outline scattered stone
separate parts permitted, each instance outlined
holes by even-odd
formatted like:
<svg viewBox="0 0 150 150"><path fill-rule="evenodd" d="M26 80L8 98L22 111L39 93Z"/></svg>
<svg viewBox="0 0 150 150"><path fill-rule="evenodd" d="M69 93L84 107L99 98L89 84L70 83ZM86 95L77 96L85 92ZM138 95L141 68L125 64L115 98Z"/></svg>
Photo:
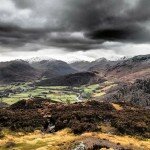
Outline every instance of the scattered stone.
<svg viewBox="0 0 150 150"><path fill-rule="evenodd" d="M48 125L48 127L46 131L48 133L54 133L55 131L55 125Z"/></svg>
<svg viewBox="0 0 150 150"><path fill-rule="evenodd" d="M83 140L78 145L76 144L75 143L76 147L71 150L133 150L126 147L124 147L115 143L111 142L107 140L99 140L101 139L90 137L92 138L87 138Z"/></svg>
<svg viewBox="0 0 150 150"><path fill-rule="evenodd" d="M7 142L5 146L5 148L10 148L8 149L15 147L16 145L14 142L10 141L11 142Z"/></svg>
<svg viewBox="0 0 150 150"><path fill-rule="evenodd" d="M80 144L76 146L73 150L86 150L86 147L84 143L82 142L80 143L78 143Z"/></svg>
<svg viewBox="0 0 150 150"><path fill-rule="evenodd" d="M8 104L4 102L0 102L0 108L6 108L10 106Z"/></svg>

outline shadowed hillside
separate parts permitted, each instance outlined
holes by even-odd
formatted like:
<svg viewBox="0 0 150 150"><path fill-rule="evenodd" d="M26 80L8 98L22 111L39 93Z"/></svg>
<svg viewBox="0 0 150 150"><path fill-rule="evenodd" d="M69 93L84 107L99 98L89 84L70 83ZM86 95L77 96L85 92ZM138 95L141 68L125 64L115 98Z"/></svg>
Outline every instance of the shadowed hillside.
<svg viewBox="0 0 150 150"><path fill-rule="evenodd" d="M15 60L17 61L4 62L0 63L0 83L7 83L18 82L22 82L31 81L36 79L39 78L40 75L38 71L32 67L31 67L29 63L21 60Z"/></svg>
<svg viewBox="0 0 150 150"><path fill-rule="evenodd" d="M52 61L46 60L42 60L44 61L35 62L31 63L32 66L37 69L41 72L41 75L42 77L51 78L58 76L60 76L73 73L78 72L70 66L70 65L65 62L57 60L50 60Z"/></svg>
<svg viewBox="0 0 150 150"><path fill-rule="evenodd" d="M128 84L124 83L119 83L118 86L114 87L107 91L105 96L104 97L104 101L108 101L123 102L127 102L138 105L145 106L150 106L150 78L146 79L139 79L137 80L133 83Z"/></svg>
<svg viewBox="0 0 150 150"><path fill-rule="evenodd" d="M56 61L58 60L52 61L44 60L42 61L30 63L27 62L22 60L14 60L16 61L2 62L0 64L0 83L7 83L5 84L16 82L24 82L31 81L35 80L40 79L43 77L51 78L68 74L77 72L75 69L71 68L71 66L65 62L61 61Z"/></svg>
<svg viewBox="0 0 150 150"><path fill-rule="evenodd" d="M100 77L99 75L93 72L80 72L82 73L77 73L64 76L56 77L57 78L47 79L43 80L36 85L45 86L78 86L88 84L100 83L105 81L105 79Z"/></svg>

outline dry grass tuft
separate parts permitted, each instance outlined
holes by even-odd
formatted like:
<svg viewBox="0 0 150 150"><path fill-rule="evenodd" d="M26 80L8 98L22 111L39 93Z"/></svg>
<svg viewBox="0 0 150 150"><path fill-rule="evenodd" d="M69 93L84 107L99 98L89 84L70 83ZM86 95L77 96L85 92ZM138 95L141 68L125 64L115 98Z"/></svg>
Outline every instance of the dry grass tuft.
<svg viewBox="0 0 150 150"><path fill-rule="evenodd" d="M66 129L62 130L53 134L43 134L43 133L39 131L35 131L34 133L22 134L14 134L13 132L12 136L9 132L9 135L5 135L5 138L1 140L0 141L0 150L7 150L6 146L10 141L14 143L13 148L19 150L60 150L69 149L70 145L71 145L77 141L82 141L87 138L92 138L105 139L116 144L118 143L123 146L127 146L135 150L142 150L140 149L146 150L150 149L150 140L145 141L147 140L138 139L133 137L125 136L119 136L106 133L94 132L85 133L81 135L74 135L69 129Z"/></svg>
<svg viewBox="0 0 150 150"><path fill-rule="evenodd" d="M112 103L113 107L117 110L119 111L124 109L123 108L123 107L118 104Z"/></svg>

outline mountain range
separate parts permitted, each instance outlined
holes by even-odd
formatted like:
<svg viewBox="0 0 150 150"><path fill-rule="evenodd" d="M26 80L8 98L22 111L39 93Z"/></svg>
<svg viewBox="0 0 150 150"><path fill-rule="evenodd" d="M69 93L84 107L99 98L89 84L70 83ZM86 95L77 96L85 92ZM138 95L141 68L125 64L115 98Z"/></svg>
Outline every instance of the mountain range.
<svg viewBox="0 0 150 150"><path fill-rule="evenodd" d="M142 77L146 78L150 76L150 54L146 55L143 55L135 56L131 58L125 58L118 60L114 61L108 60L104 58L99 59L95 61L88 63L90 62L84 62L84 61L72 63L71 66L76 69L80 71L82 71L84 67L85 70L83 71L91 71L91 72L95 71L99 73L100 75L105 77L110 80L111 79L119 79L125 81L130 81L135 80Z"/></svg>
<svg viewBox="0 0 150 150"><path fill-rule="evenodd" d="M100 77L104 77L107 79L127 81L132 81L142 77L146 78L150 76L150 54L146 55L143 55L137 56L130 58L126 58L114 61L105 59L106 58L101 58L92 62L82 61L75 62L70 64L59 60L47 60L29 61L17 60L5 62L1 62L0 65L0 83L3 84L11 83L16 82L24 82L31 81L44 78L53 79L57 79L62 77L63 79L70 78L77 76L81 78L82 74L85 78L85 74L91 72L96 72L96 74ZM79 73L83 73L82 72L84 73L79 75Z"/></svg>
<svg viewBox="0 0 150 150"><path fill-rule="evenodd" d="M36 62L29 62L21 60L15 60L13 61L5 62L1 62L0 65L0 83L3 84L11 83L16 82L24 82L31 81L43 78L43 77L50 78L68 74L78 72L74 69L68 64L66 62L54 60L44 60Z"/></svg>

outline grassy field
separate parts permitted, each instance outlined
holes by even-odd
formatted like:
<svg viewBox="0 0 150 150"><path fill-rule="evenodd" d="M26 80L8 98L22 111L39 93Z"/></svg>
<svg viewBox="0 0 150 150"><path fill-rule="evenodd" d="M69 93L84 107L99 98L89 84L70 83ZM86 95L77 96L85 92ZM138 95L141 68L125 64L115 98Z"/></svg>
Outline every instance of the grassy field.
<svg viewBox="0 0 150 150"><path fill-rule="evenodd" d="M72 102L76 100L76 94L66 93L68 94L63 93L63 88L65 87L37 87L36 89L27 91L28 92L24 92L17 94L13 94L8 97L2 99L2 101L8 103L8 104L12 104L20 100L25 99L29 99L33 97L41 97L50 99L56 101L60 101L64 102L68 101Z"/></svg>
<svg viewBox="0 0 150 150"><path fill-rule="evenodd" d="M33 97L40 97L49 99L53 101L55 101L67 103L73 103L77 101L79 96L82 97L82 100L86 100L93 97L100 97L104 95L105 94L105 90L107 90L113 86L115 85L112 83L107 83L107 81L105 85L106 86L97 84L84 86L79 87L75 87L57 86L38 86L34 88L29 87L27 83L18 85L2 86L0 86L0 91L8 89L12 89L13 90L19 88L25 89L25 91L16 94L12 94L7 97L3 97L1 100L11 105L12 104L23 99L29 99Z"/></svg>

